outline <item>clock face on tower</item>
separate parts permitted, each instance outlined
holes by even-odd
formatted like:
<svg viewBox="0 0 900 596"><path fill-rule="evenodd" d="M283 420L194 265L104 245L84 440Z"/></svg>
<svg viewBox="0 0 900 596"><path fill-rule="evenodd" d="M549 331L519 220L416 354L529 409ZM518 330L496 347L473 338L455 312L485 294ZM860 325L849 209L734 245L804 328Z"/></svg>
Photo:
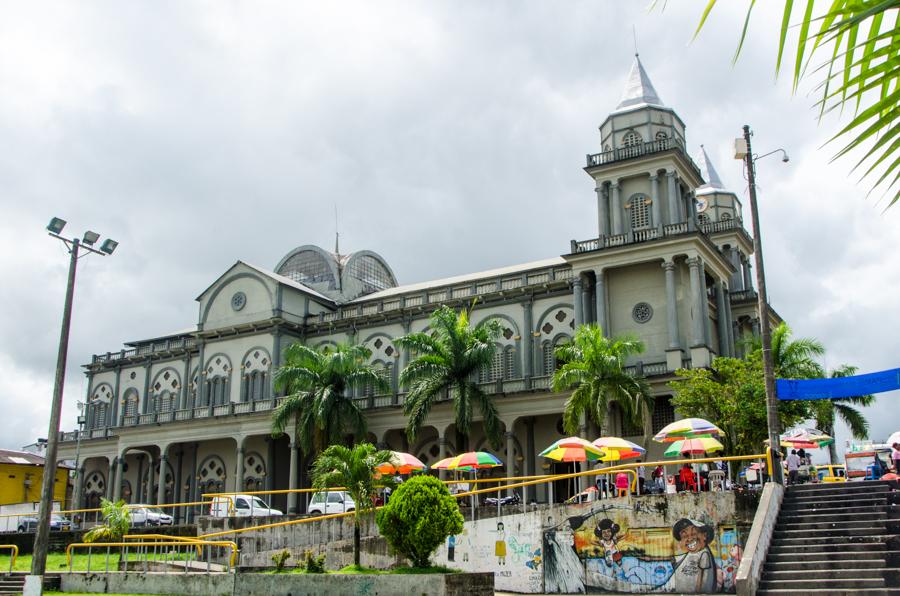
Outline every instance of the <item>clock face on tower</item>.
<svg viewBox="0 0 900 596"><path fill-rule="evenodd" d="M698 197L696 200L696 209L698 213L704 212L708 207L708 200L703 197Z"/></svg>

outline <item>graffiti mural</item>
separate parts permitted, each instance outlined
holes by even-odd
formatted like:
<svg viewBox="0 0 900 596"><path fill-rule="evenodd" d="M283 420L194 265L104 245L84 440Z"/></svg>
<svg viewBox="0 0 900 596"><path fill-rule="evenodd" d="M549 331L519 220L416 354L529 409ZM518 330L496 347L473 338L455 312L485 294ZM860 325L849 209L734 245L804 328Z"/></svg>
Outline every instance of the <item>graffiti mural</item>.
<svg viewBox="0 0 900 596"><path fill-rule="evenodd" d="M577 593L608 591L642 593L709 593L734 591L734 579L742 554L742 536L747 526L716 524L707 511L696 511L694 515L679 517L671 526L653 525L664 521L661 512L613 504L605 504L582 514L570 516L555 526L544 530L544 575L546 592ZM651 518L642 523L641 517Z"/></svg>

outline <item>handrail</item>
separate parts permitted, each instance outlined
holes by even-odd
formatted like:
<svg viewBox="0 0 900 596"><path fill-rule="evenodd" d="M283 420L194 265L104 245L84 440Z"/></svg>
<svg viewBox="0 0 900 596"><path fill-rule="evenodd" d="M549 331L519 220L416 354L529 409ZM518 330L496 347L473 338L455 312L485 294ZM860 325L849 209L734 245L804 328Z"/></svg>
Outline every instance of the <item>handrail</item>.
<svg viewBox="0 0 900 596"><path fill-rule="evenodd" d="M696 464L723 461L746 461L766 458L766 454L753 454L742 456L726 456L706 458L652 461L637 463L631 463L580 472L543 476L537 479L483 489L479 489L451 495L458 499L474 495L499 492L511 489L552 482L558 480L587 476L591 476L629 470L633 472L633 468L662 465ZM356 515L355 511L346 512L309 517L245 527L205 534L197 537L205 539L278 527L282 527ZM377 511L383 506L373 508Z"/></svg>
<svg viewBox="0 0 900 596"><path fill-rule="evenodd" d="M0 544L0 549L9 549L12 551L10 565L10 573L12 573L14 566L18 556L19 549L17 545L11 544Z"/></svg>
<svg viewBox="0 0 900 596"><path fill-rule="evenodd" d="M232 541L221 541L199 540L191 543L182 541L165 541L141 543L142 546L180 546L201 544L209 546L232 547L232 552L229 565L233 568L239 551L236 542ZM71 567L72 548L115 547L126 547L134 545L134 542L107 542L85 543L71 543L66 547L67 566Z"/></svg>
<svg viewBox="0 0 900 596"><path fill-rule="evenodd" d="M130 509L141 508L156 509L208 505L212 504L212 501L197 501L193 502L172 503L149 505L151 504L126 504L126 508ZM65 514L101 512L101 508L83 508L81 509L57 510L51 512L51 514ZM0 518L11 517L36 516L40 514L37 510L33 512L24 512L18 513L0 514ZM233 493L236 494L248 494L246 493Z"/></svg>
<svg viewBox="0 0 900 596"><path fill-rule="evenodd" d="M142 542L146 540L166 540L181 541L187 543L195 543L197 550L198 554L202 554L202 544L197 544L203 540L193 537L171 536L163 534L129 534L122 536L122 540L136 540Z"/></svg>

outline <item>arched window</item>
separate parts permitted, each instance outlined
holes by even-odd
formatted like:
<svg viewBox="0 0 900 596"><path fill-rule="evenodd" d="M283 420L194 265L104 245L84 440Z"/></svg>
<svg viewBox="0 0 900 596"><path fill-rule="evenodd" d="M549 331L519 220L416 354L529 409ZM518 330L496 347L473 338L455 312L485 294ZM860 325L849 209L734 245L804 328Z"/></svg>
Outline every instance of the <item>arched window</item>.
<svg viewBox="0 0 900 596"><path fill-rule="evenodd" d="M725 221L732 220L732 214L728 212L723 212L720 216L720 221Z"/></svg>
<svg viewBox="0 0 900 596"><path fill-rule="evenodd" d="M113 391L109 384L103 383L95 388L89 399L87 414L91 429L96 429L105 427L111 423L108 418L111 411L111 407L113 396Z"/></svg>
<svg viewBox="0 0 900 596"><path fill-rule="evenodd" d="M698 215L698 220L701 225L705 225L710 223L710 219L707 213L702 213Z"/></svg>
<svg viewBox="0 0 900 596"><path fill-rule="evenodd" d="M242 397L242 401L255 401L265 399L269 393L269 384L270 378L269 374L271 362L268 352L262 348L254 348L246 355L242 364L242 380L243 384Z"/></svg>
<svg viewBox="0 0 900 596"><path fill-rule="evenodd" d="M265 461L258 452L250 452L244 456L244 486L240 489L253 491L258 490L263 490L266 476L266 466Z"/></svg>
<svg viewBox="0 0 900 596"><path fill-rule="evenodd" d="M668 140L669 142L668 136L665 132L660 131L655 134L655 139L657 143L657 149L666 149L668 146Z"/></svg>
<svg viewBox="0 0 900 596"><path fill-rule="evenodd" d="M479 382L491 382L502 378L503 372L504 355L502 346L496 345L491 364L489 366L482 369L479 374Z"/></svg>
<svg viewBox="0 0 900 596"><path fill-rule="evenodd" d="M124 402L123 413L125 417L132 417L138 415L139 397L137 390L131 387L130 389L126 390L123 400Z"/></svg>
<svg viewBox="0 0 900 596"><path fill-rule="evenodd" d="M623 137L623 144L626 148L629 147L635 147L641 144L642 140L641 136L636 132L630 129Z"/></svg>
<svg viewBox="0 0 900 596"><path fill-rule="evenodd" d="M643 195L637 195L630 200L630 213L631 229L636 230L644 229L651 226L650 205L651 199Z"/></svg>
<svg viewBox="0 0 900 596"><path fill-rule="evenodd" d="M201 493L221 492L225 490L225 483L227 478L226 469L222 459L219 456L213 455L206 458L202 463L198 471L199 479L198 485Z"/></svg>
<svg viewBox="0 0 900 596"><path fill-rule="evenodd" d="M549 341L544 341L541 348L542 360L542 374L545 376L551 375L555 370L556 363L553 344Z"/></svg>
<svg viewBox="0 0 900 596"><path fill-rule="evenodd" d="M164 369L157 374L151 389L153 394L156 411L159 413L174 411L180 385L180 375L173 369Z"/></svg>
<svg viewBox="0 0 900 596"><path fill-rule="evenodd" d="M510 346L507 346L504 351L504 379L511 379L518 378L516 353L514 347Z"/></svg>
<svg viewBox="0 0 900 596"><path fill-rule="evenodd" d="M231 370L231 366L230 362L226 356L222 354L218 354L211 357L207 362L206 369L206 388L204 402L207 402L201 405L223 405L228 403L230 397L228 389Z"/></svg>
<svg viewBox="0 0 900 596"><path fill-rule="evenodd" d="M106 486L104 474L99 471L94 471L88 475L84 483L85 503L85 507L90 508L99 508L101 497L105 494Z"/></svg>

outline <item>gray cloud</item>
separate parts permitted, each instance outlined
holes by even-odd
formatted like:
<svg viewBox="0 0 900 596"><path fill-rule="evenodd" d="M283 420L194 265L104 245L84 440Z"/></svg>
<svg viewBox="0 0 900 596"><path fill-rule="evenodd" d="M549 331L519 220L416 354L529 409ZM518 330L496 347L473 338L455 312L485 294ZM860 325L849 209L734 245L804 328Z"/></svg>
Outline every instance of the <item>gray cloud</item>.
<svg viewBox="0 0 900 596"><path fill-rule="evenodd" d="M237 258L271 268L285 252L302 243L333 244L334 206L338 206L343 248L375 250L385 256L402 282L414 282L565 253L569 239L594 236L592 182L581 170L584 154L600 149L597 126L618 99L633 51L631 24L636 25L642 57L661 96L685 119L692 151L704 142L725 182L747 201L739 164L730 159L730 142L744 123L754 124L757 148L787 147L793 158L786 168L776 160L760 162L762 214L773 304L801 336L818 336L829 348L828 365L849 362L869 371L896 366L898 317L892 301L899 289L897 212L882 213L847 176L847 164L829 165L823 145L834 125L817 126L806 96L791 97L788 81L773 82L774 40L762 25L778 17L773 7L759 6L739 66L729 66L744 8L719 6L697 43L688 44L700 10L672 5L663 14L628 4L573 2L562 11L552 4L468 1L450 4L402 2L229 4L94 3L8 6L0 31L0 114L0 178L4 183L1 232L16 245L0 257L4 287L0 331L0 402L10 414L3 423L8 447L44 436L65 276L65 253L41 232L51 215L68 218L73 232L90 227L122 242L113 259L85 258L80 267L66 397L66 426L71 426L75 400L83 397L79 364L126 341L181 329L196 321L195 296ZM896 423L886 395L872 412L873 434L886 435Z"/></svg>

